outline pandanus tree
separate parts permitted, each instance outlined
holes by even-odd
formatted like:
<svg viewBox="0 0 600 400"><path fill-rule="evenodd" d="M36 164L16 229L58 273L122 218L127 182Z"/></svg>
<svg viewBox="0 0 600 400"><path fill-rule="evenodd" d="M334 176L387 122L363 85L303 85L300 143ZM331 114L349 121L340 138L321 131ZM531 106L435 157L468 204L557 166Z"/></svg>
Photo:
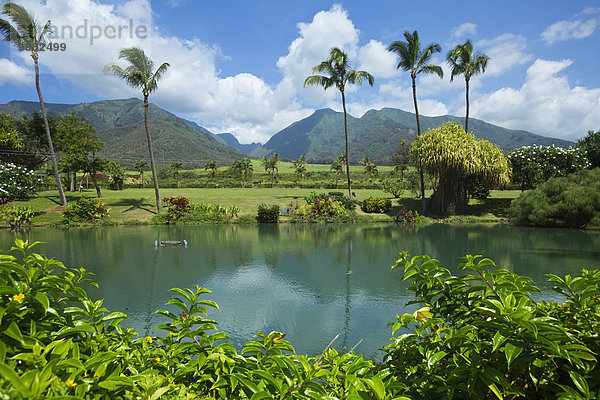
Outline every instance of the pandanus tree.
<svg viewBox="0 0 600 400"><path fill-rule="evenodd" d="M33 59L35 71L35 83L40 105L50 157L58 189L60 201L61 205L66 206L67 202L60 178L58 166L46 113L40 84L39 71L39 51L42 45L46 44L46 35L49 33L51 24L49 20L42 26L25 8L12 2L7 2L2 7L2 14L8 16L9 20L0 19L0 31L4 40L9 42L15 46L20 50L28 51Z"/></svg>
<svg viewBox="0 0 600 400"><path fill-rule="evenodd" d="M345 149L346 159L346 167L349 199L352 199L352 195L349 162L349 145L347 116L345 92L347 84L356 84L361 85L363 81L366 81L372 86L374 82L374 77L366 71L357 71L351 69L348 59L348 55L338 48L335 47L330 50L330 54L329 58L313 68L314 75L307 77L303 86L312 86L310 85L322 86L325 90L331 87L335 87L339 90L341 94L344 116Z"/></svg>
<svg viewBox="0 0 600 400"><path fill-rule="evenodd" d="M422 166L430 175L436 178L437 183L430 201L430 210L437 214L463 214L467 212L469 184L475 180L487 186L509 184L510 170L508 161L503 152L499 147L485 140L478 140L472 133L468 133L458 124L454 122L449 122L441 126L429 130L415 140L411 147L410 158L414 160L420 160Z"/></svg>
<svg viewBox="0 0 600 400"><path fill-rule="evenodd" d="M401 69L410 73L412 84L413 97L417 126L417 136L420 136L421 132L417 98L416 79L419 74L435 74L443 79L443 71L441 67L430 62L432 55L441 51L440 44L430 44L422 49L417 30L412 33L405 31L404 33L405 41L395 41L388 47L388 51L398 54L399 60L397 69ZM420 173L422 205L422 214L426 213L425 189L423 171L418 159L417 163Z"/></svg>
<svg viewBox="0 0 600 400"><path fill-rule="evenodd" d="M474 55L473 45L469 39L464 44L460 44L454 47L447 55L447 62L451 68L451 82L455 76L462 75L464 76L466 87L466 112L464 129L468 132L469 106L469 86L471 78L481 73L484 73L488 62L490 58L484 53L478 52Z"/></svg>
<svg viewBox="0 0 600 400"><path fill-rule="evenodd" d="M161 213L162 209L158 180L152 146L152 141L149 128L149 104L148 100L149 94L158 89L158 82L166 72L169 66L169 63L163 63L154 71L154 62L148 58L142 49L135 47L120 50L119 55L119 59L124 59L130 64L124 68L114 64L106 65L102 70L124 80L129 86L141 89L144 97L144 120L155 192L156 202L158 212Z"/></svg>

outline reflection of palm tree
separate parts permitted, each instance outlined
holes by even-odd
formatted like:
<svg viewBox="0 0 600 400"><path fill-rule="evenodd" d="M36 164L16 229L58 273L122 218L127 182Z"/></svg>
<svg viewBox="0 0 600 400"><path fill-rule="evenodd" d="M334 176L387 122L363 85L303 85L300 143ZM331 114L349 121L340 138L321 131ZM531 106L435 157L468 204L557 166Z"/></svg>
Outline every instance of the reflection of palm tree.
<svg viewBox="0 0 600 400"><path fill-rule="evenodd" d="M158 245L155 250L153 266L150 281L150 286L148 294L147 307L147 315L145 319L144 332L144 336L149 336L150 332L152 328L152 317L154 313L153 306L154 294L156 290L156 279L160 249L161 236L159 230L158 235Z"/></svg>
<svg viewBox="0 0 600 400"><path fill-rule="evenodd" d="M342 345L342 349L348 349L348 340L350 331L351 313L350 314L351 306L350 302L351 300L351 290L350 279L352 271L351 269L352 247L352 243L350 240L346 242L348 246L347 248L346 271L346 285L345 308L344 337Z"/></svg>

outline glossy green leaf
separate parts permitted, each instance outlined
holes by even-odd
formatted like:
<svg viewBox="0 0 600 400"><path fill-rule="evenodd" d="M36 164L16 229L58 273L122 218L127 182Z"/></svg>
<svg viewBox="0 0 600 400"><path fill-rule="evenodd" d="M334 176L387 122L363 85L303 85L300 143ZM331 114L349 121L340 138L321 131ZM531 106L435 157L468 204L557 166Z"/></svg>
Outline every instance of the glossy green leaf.
<svg viewBox="0 0 600 400"><path fill-rule="evenodd" d="M510 367L512 363L518 356L523 350L523 348L521 347L516 346L510 343L507 343L504 348L504 352L506 357L507 362L507 366L510 370Z"/></svg>

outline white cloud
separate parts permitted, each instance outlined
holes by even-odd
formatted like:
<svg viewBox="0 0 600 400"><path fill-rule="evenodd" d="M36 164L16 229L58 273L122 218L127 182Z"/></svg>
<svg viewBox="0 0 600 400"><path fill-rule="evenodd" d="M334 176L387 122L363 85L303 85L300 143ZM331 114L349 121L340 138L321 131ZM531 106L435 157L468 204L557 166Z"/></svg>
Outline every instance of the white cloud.
<svg viewBox="0 0 600 400"><path fill-rule="evenodd" d="M34 81L33 73L28 69L20 66L16 64L5 58L0 58L0 86L7 83L9 84L32 85Z"/></svg>
<svg viewBox="0 0 600 400"><path fill-rule="evenodd" d="M358 58L360 65L358 69L367 71L373 75L377 79L386 79L397 75L401 72L396 69L397 63L397 56L387 50L387 46L378 41L372 40L367 44L360 48Z"/></svg>
<svg viewBox="0 0 600 400"><path fill-rule="evenodd" d="M451 35L451 40L460 40L464 39L469 36L477 34L477 24L470 22L466 22L457 27L452 30Z"/></svg>
<svg viewBox="0 0 600 400"><path fill-rule="evenodd" d="M600 125L600 89L590 89L578 86L571 87L567 78L558 74L572 64L573 60L551 61L538 59L528 68L526 82L519 88L503 88L492 93L480 96L470 104L473 116L507 128L528 130L535 133L573 140L583 136L589 129L597 129Z"/></svg>
<svg viewBox="0 0 600 400"><path fill-rule="evenodd" d="M484 52L490 57L485 73L488 76L496 76L501 74L515 66L529 63L532 59L532 55L525 53L526 43L526 38L520 35L508 34L503 34L489 40L481 40L476 43L476 47L482 47Z"/></svg>
<svg viewBox="0 0 600 400"><path fill-rule="evenodd" d="M551 45L558 42L574 39L582 39L591 36L595 31L600 22L600 18L598 16L600 8L586 8L583 12L576 16L581 19L563 20L559 21L549 26L541 35L542 39L546 41L547 44ZM580 17L585 17L596 14L594 17L586 19Z"/></svg>

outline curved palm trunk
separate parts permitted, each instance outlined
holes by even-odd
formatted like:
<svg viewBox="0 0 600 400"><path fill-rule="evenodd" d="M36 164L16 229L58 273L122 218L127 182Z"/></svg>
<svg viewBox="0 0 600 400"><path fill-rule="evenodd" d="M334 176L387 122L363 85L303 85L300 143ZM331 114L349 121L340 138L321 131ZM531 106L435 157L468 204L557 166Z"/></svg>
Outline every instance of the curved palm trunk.
<svg viewBox="0 0 600 400"><path fill-rule="evenodd" d="M144 119L148 145L152 172L154 184L156 201L157 209L159 213L162 211L162 207L160 199L158 180L156 172L155 163L153 154L152 143L150 134L149 129L149 113L148 94L144 93Z"/></svg>
<svg viewBox="0 0 600 400"><path fill-rule="evenodd" d="M37 57L33 57L35 69L35 78L36 88L38 95L43 119L46 133L51 160L58 188L60 201L62 206L66 206L67 202L61 182L55 154L50 131L48 123L44 104L40 86L38 61Z"/></svg>
<svg viewBox="0 0 600 400"><path fill-rule="evenodd" d="M415 77L412 77L412 82L413 96L417 126L417 136L420 136L421 131L419 115L417 102L416 89L416 81ZM422 215L426 215L426 203L425 196L424 177L423 170L420 164L419 167L421 186L422 208Z"/></svg>
<svg viewBox="0 0 600 400"><path fill-rule="evenodd" d="M343 107L344 115L345 141L346 163L347 180L348 186L349 199L352 200L352 196L351 183L349 165L349 140L348 135L347 114L344 90L341 90Z"/></svg>
<svg viewBox="0 0 600 400"><path fill-rule="evenodd" d="M466 83L466 108L465 127L465 132L468 132L468 128L469 110L469 79L465 79Z"/></svg>

